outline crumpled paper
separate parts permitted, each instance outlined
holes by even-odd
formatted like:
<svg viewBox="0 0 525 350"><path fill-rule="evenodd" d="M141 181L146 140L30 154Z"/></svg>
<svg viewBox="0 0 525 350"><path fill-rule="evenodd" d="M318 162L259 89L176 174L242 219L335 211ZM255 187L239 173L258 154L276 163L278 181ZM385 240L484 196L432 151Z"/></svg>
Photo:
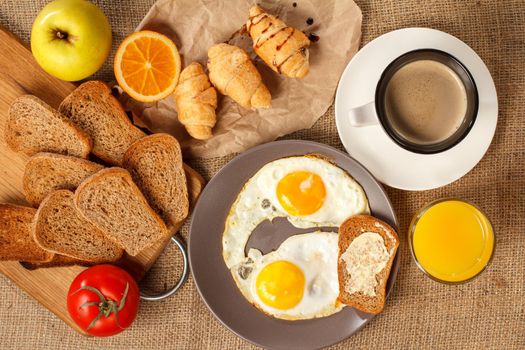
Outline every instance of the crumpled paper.
<svg viewBox="0 0 525 350"><path fill-rule="evenodd" d="M289 0L276 2L262 1L257 3L268 12L278 16L289 25L304 31L307 35L314 33L320 39L310 45L310 73L303 79L294 79L281 76L270 69L253 53L251 37L241 30L248 17L248 10L256 2L247 0L226 1L206 0L157 0L136 30L150 29L165 34L175 42L179 50L184 67L195 61L206 66L208 48L217 43L226 42L243 48L249 53L262 76L272 95L272 105L270 109L250 110L245 109L226 96L220 96L217 112L217 123L213 130L213 138L203 141L192 139L178 121L175 104L172 96L156 103L140 103L123 94L119 97L127 110L133 113L135 123L154 132L165 132L174 135L180 142L185 156L206 158L222 156L238 152L298 130L311 127L326 111L332 102L339 79L346 65L358 49L360 43L362 14L358 6L351 0Z"/></svg>

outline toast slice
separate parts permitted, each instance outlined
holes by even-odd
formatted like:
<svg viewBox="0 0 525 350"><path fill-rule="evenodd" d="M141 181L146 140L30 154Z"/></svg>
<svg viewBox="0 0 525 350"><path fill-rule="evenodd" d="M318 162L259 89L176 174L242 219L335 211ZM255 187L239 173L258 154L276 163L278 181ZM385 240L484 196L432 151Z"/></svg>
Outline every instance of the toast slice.
<svg viewBox="0 0 525 350"><path fill-rule="evenodd" d="M130 173L133 179L147 199L150 205L165 222L171 232L188 216L189 205L187 181L183 165L181 149L177 140L171 135L159 133L148 136L137 141L126 151L123 160L123 165Z"/></svg>
<svg viewBox="0 0 525 350"><path fill-rule="evenodd" d="M11 260L16 261L20 260L34 262L47 262L52 260L54 254L41 248L34 240L32 234L32 222L37 210L33 208L4 203L0 203L0 260Z"/></svg>
<svg viewBox="0 0 525 350"><path fill-rule="evenodd" d="M339 254L338 258L339 300L343 303L370 314L378 314L384 309L386 295L386 286L392 265L399 243L399 239L395 230L383 221L368 215L355 215L343 222L339 229Z"/></svg>
<svg viewBox="0 0 525 350"><path fill-rule="evenodd" d="M103 82L97 81L89 81L82 84L69 95L63 101L59 107L59 111L72 121L76 125L90 136L93 141L93 148L92 152L101 159L113 165L121 165L123 155L132 143L146 135L131 123L121 105L115 97L111 94L111 90Z"/></svg>
<svg viewBox="0 0 525 350"><path fill-rule="evenodd" d="M59 267L79 265L82 266L88 266L93 265L93 263L62 255L58 254L54 254L53 258L47 262L34 262L20 261L20 264L25 268L29 270L34 270L40 268L44 268Z"/></svg>
<svg viewBox="0 0 525 350"><path fill-rule="evenodd" d="M101 230L111 239L125 249L128 254L134 256L155 243L168 237L168 231L163 221L149 205L146 199L132 180L130 174L124 169L115 167L101 170L84 181L77 189L74 196L74 202L76 207L82 214L86 218Z"/></svg>
<svg viewBox="0 0 525 350"><path fill-rule="evenodd" d="M66 190L59 190L51 193L43 200L35 216L33 230L34 240L43 248L54 253L67 256L78 259L97 263L114 262L118 260L123 255L123 250L112 241L106 238L105 234L80 214L75 207L73 201L73 192Z"/></svg>
<svg viewBox="0 0 525 350"><path fill-rule="evenodd" d="M9 110L4 135L6 143L13 151L20 152L30 156L39 152L51 152L74 156L86 159L92 148L92 142L88 135L79 129L70 121L58 112L37 97L30 95L25 95L16 99L12 104Z"/></svg>
<svg viewBox="0 0 525 350"><path fill-rule="evenodd" d="M23 191L26 199L32 206L37 207L47 195L56 190L63 189L74 191L83 180L104 168L103 166L93 162L84 159L56 154L50 153L38 153L31 158L26 165L23 177Z"/></svg>

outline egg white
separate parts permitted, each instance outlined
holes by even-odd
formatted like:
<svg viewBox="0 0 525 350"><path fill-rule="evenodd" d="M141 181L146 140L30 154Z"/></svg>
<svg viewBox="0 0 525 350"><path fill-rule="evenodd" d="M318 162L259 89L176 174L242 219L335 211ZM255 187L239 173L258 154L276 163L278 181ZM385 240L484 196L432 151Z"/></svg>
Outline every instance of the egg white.
<svg viewBox="0 0 525 350"><path fill-rule="evenodd" d="M290 237L283 242L278 249L265 255L255 249L251 249L244 261L232 267L231 272L239 289L248 301L265 313L277 318L291 320L309 319L319 317L329 316L341 310L345 306L337 300L339 292L339 285L337 273L338 239L338 233L324 232L317 232L295 235ZM291 262L301 269L305 277L305 287L301 301L295 306L286 310L277 309L267 305L259 298L256 289L256 280L258 275L264 267L273 262L281 260Z"/></svg>
<svg viewBox="0 0 525 350"><path fill-rule="evenodd" d="M347 173L340 168L323 159L313 156L304 156L302 157L292 157L280 159L270 163L261 169L257 178L257 186L263 194L279 212L285 215L290 223L296 227L303 228L326 226L337 227L347 218L355 213L368 212L368 202L362 187ZM320 175L326 190L326 196L321 208L310 215L294 216L287 213L278 200L276 190L279 181L288 174L296 171L305 171Z"/></svg>
<svg viewBox="0 0 525 350"><path fill-rule="evenodd" d="M222 239L223 247L223 257L228 268L238 264L245 259L244 249L253 230L264 220L272 220L276 217L286 217L289 222L296 227L302 228L319 227L339 227L342 222L351 215L370 213L367 197L361 186L346 172L328 161L313 155L282 158L268 163L247 181L231 208L226 221ZM285 211L280 204L276 192L277 185L282 178L288 174L297 171L306 171L314 173L321 177L325 186L326 194L322 207L312 214L303 216L292 216Z"/></svg>

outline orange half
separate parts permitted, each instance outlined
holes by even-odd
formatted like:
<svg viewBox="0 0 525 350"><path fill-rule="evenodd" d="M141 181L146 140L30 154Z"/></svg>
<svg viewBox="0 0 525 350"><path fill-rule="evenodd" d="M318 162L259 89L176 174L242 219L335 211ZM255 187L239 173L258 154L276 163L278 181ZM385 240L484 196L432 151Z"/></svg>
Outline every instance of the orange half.
<svg viewBox="0 0 525 350"><path fill-rule="evenodd" d="M169 38L159 33L151 31L140 31L132 34L125 39L120 45L116 53L114 63L114 71L116 79L121 88L135 100L143 102L152 102L160 100L173 93L178 81L181 68L180 56L176 46Z"/></svg>

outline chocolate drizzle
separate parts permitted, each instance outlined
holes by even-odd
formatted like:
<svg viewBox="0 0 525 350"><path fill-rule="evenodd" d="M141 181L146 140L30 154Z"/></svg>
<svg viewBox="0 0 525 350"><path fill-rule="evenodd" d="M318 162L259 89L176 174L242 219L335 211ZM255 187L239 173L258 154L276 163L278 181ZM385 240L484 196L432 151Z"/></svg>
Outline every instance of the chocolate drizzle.
<svg viewBox="0 0 525 350"><path fill-rule="evenodd" d="M292 29L289 33L287 37L283 40L283 42L276 46L276 50L279 51L288 41L293 35L295 31L295 29L290 27L287 27ZM285 28L284 30L286 30Z"/></svg>
<svg viewBox="0 0 525 350"><path fill-rule="evenodd" d="M257 40L256 45L255 43L254 48L258 49L259 48L265 43L270 40L282 31L277 31L268 37L264 42L260 43L260 40ZM271 23L269 27L273 26L271 25Z"/></svg>
<svg viewBox="0 0 525 350"><path fill-rule="evenodd" d="M257 25L258 24L265 19L269 17L268 14L264 13L257 14L259 15L249 17L249 22L246 26L248 32L250 32L253 25ZM271 20L269 24L269 25L262 30L261 34L262 34L266 33L272 26ZM259 43L260 39L259 37L255 43L254 42L254 47L257 48L263 45Z"/></svg>
<svg viewBox="0 0 525 350"><path fill-rule="evenodd" d="M282 67L291 59L291 63L295 67L288 67L294 71L300 68L296 66L300 63L293 60L292 57L300 58L298 55L306 56L309 42L305 43L303 35L299 38L293 37L296 33L297 29L278 23L278 26L274 26L274 17L265 13L260 13L255 16L251 16L248 21L247 26L248 31L252 34L251 29L252 26L260 23L267 18L270 19L256 29L253 34L258 34L253 46L256 52L266 43L271 40L277 35L281 35L271 43L271 47L275 47L275 51L266 50L268 58L267 62L271 68L280 74L282 73ZM288 51L284 46L291 40L300 40L303 46L295 50L296 44L292 45ZM319 37L314 34L310 34L307 38L311 41L317 41ZM308 18L307 23L313 24L313 18ZM287 57L279 62L275 58ZM276 44L274 42L279 40L280 42ZM294 3L294 7L298 4Z"/></svg>
<svg viewBox="0 0 525 350"><path fill-rule="evenodd" d="M268 30L269 29L273 26L271 25L268 26L264 29L262 30L261 34L263 34L267 32Z"/></svg>
<svg viewBox="0 0 525 350"><path fill-rule="evenodd" d="M249 25L247 29L250 30L250 28L254 25L256 25L269 16L267 15L269 14L263 13L259 14L258 15L249 17ZM256 19L258 19L256 23L254 20Z"/></svg>
<svg viewBox="0 0 525 350"><path fill-rule="evenodd" d="M281 68L290 58L294 56L295 55L291 55L278 64L275 61L275 60L272 62L278 73L281 74Z"/></svg>
<svg viewBox="0 0 525 350"><path fill-rule="evenodd" d="M315 42L319 41L320 37L314 33L310 33L308 36L308 38L311 42Z"/></svg>

